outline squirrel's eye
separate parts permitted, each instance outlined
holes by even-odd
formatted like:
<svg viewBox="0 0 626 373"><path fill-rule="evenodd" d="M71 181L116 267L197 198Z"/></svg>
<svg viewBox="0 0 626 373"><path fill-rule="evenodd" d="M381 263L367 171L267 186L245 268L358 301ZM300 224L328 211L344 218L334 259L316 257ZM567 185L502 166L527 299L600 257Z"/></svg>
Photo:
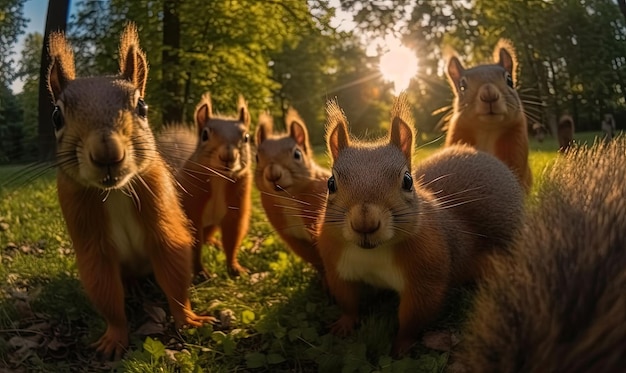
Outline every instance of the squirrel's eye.
<svg viewBox="0 0 626 373"><path fill-rule="evenodd" d="M136 110L137 113L140 117L145 118L147 117L148 106L142 98L139 98L137 103Z"/></svg>
<svg viewBox="0 0 626 373"><path fill-rule="evenodd" d="M257 162L258 164L259 160L259 157L257 153L255 156L256 163Z"/></svg>
<svg viewBox="0 0 626 373"><path fill-rule="evenodd" d="M328 190L331 194L336 192L337 190L336 183L334 175L328 179Z"/></svg>
<svg viewBox="0 0 626 373"><path fill-rule="evenodd" d="M250 142L249 141L249 137L250 137L248 133L246 133L243 138L243 142L246 143Z"/></svg>
<svg viewBox="0 0 626 373"><path fill-rule="evenodd" d="M294 159L298 160L298 161L302 159L302 154L300 150L301 149L295 149L294 154Z"/></svg>
<svg viewBox="0 0 626 373"><path fill-rule="evenodd" d="M59 106L55 105L52 115L52 120L55 131L56 132L57 132L63 128L64 124L64 120L63 115Z"/></svg>
<svg viewBox="0 0 626 373"><path fill-rule="evenodd" d="M402 189L406 191L412 191L413 183L413 179L409 171L406 171L404 175L402 185Z"/></svg>
<svg viewBox="0 0 626 373"><path fill-rule="evenodd" d="M463 92L467 89L467 79L465 77L461 77L460 81L459 82L459 89L462 93Z"/></svg>
<svg viewBox="0 0 626 373"><path fill-rule="evenodd" d="M202 132L201 134L201 138L202 142L205 142L209 140L209 129L205 127Z"/></svg>
<svg viewBox="0 0 626 373"><path fill-rule="evenodd" d="M510 73L506 72L505 75L506 82L509 87L513 88L514 82L513 84L513 79Z"/></svg>

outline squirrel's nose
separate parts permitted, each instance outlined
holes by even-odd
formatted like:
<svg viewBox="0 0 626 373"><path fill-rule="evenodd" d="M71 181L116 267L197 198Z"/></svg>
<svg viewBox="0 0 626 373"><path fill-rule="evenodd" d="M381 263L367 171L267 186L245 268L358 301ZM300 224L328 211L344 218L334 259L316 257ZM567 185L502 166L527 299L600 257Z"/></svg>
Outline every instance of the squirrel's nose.
<svg viewBox="0 0 626 373"><path fill-rule="evenodd" d="M120 142L113 138L103 138L102 141L93 144L89 154L90 158L94 165L100 167L108 167L120 164L125 158L125 150Z"/></svg>
<svg viewBox="0 0 626 373"><path fill-rule="evenodd" d="M495 102L500 99L500 94L498 90L494 85L490 84L485 84L487 85L482 86L480 91L480 95L479 96L481 100L482 101L486 103L491 103Z"/></svg>
<svg viewBox="0 0 626 373"><path fill-rule="evenodd" d="M281 167L278 166L274 164L272 164L266 169L265 176L266 179L271 182L275 182L281 179L282 175Z"/></svg>
<svg viewBox="0 0 626 373"><path fill-rule="evenodd" d="M381 224L379 212L377 208L368 204L364 204L354 207L350 212L350 225L353 231L360 234L372 234L379 230Z"/></svg>

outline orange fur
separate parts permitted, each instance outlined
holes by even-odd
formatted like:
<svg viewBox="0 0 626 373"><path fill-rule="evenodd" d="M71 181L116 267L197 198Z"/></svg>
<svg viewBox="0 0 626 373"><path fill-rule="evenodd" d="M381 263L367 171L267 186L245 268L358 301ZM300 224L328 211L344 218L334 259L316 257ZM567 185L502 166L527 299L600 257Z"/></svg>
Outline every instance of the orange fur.
<svg viewBox="0 0 626 373"><path fill-rule="evenodd" d="M305 125L294 110L290 109L286 118L287 134L273 134L272 119L266 114L262 114L255 136L257 148L257 165L255 171L255 184L261 193L261 201L267 217L274 228L286 244L300 257L315 267L322 274L323 267L321 258L316 247L315 224L323 208L327 182L330 172L318 166L314 161L312 149L308 140L308 133Z"/></svg>
<svg viewBox="0 0 626 373"><path fill-rule="evenodd" d="M450 85L455 93L454 112L450 121L445 144L448 146L453 144L464 143L494 155L504 162L517 176L524 189L528 193L532 184L532 177L528 161L528 133L527 122L522 103L514 86L516 80L517 60L514 50L509 41L501 40L494 50L494 64L483 64L466 70L456 56L450 57L447 64L447 73Z"/></svg>
<svg viewBox="0 0 626 373"><path fill-rule="evenodd" d="M194 247L193 266L194 273L209 276L201 261L201 252L203 244L211 239L217 230L221 231L222 244L226 257L229 274L235 276L248 271L237 261L237 252L248 230L251 207L251 190L252 178L249 167L250 162L248 133L250 120L246 105L242 98L239 99L239 114L237 118L223 118L213 116L210 97L207 93L196 108L196 123L200 139L197 148L177 173L176 177L182 189L182 204L196 231L196 242Z"/></svg>
<svg viewBox="0 0 626 373"><path fill-rule="evenodd" d="M488 256L507 247L520 223L523 203L523 193L513 174L505 165L494 157L466 146L451 146L424 161L411 174L414 143L413 129L405 101L401 96L392 109L392 121L388 139L370 144L350 139L345 118L337 104L331 103L328 108L327 143L333 162L333 174L328 184L329 191L326 208L319 226L318 246L324 265L328 287L342 311L342 316L330 327L333 333L343 335L349 333L358 321L359 286L362 281L374 286L393 289L401 295L398 315L399 329L392 348L393 355L403 354L412 346L422 328L435 319L441 310L449 287L478 279L489 269L485 264Z"/></svg>
<svg viewBox="0 0 626 373"><path fill-rule="evenodd" d="M166 295L177 327L188 325L198 326L205 322L214 321L213 317L199 316L191 311L188 290L191 283L191 247L193 239L188 221L181 208L171 174L156 151L153 137L145 117L146 106L141 99L144 94L147 66L143 52L139 49L135 26L129 25L122 36L122 58L120 75L116 77L75 78L73 74L73 59L69 45L61 34L55 34L51 39L51 50L52 65L49 71L48 86L56 105L54 118L57 141L57 186L59 201L75 251L80 279L90 300L107 321L107 331L94 345L101 354L119 358L128 344L128 329L124 306L124 291L123 278L141 276L153 271L159 285Z"/></svg>
<svg viewBox="0 0 626 373"><path fill-rule="evenodd" d="M559 143L559 152L565 152L573 145L574 127L574 123L573 118L569 115L562 115L557 126L557 135Z"/></svg>

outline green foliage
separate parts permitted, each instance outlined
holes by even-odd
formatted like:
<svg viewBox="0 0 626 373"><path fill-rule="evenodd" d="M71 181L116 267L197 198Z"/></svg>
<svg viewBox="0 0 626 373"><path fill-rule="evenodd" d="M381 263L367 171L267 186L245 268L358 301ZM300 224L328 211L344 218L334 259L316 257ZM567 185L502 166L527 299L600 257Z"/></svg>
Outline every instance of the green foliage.
<svg viewBox="0 0 626 373"><path fill-rule="evenodd" d="M12 80L15 72L14 61L12 57L12 48L17 41L19 36L23 31L26 26L27 19L23 16L23 7L26 0L0 0L0 87L9 86ZM0 124L2 120L0 117Z"/></svg>

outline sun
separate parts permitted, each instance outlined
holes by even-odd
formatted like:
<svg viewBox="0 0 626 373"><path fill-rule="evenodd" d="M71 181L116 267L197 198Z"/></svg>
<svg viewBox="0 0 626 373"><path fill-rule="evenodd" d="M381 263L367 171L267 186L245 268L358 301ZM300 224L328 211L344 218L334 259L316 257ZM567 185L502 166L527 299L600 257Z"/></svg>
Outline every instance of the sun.
<svg viewBox="0 0 626 373"><path fill-rule="evenodd" d="M396 39L386 38L388 51L381 55L379 61L379 69L384 80L393 83L393 89L395 95L407 88L412 78L417 74L418 62L417 58L412 50L404 46Z"/></svg>

